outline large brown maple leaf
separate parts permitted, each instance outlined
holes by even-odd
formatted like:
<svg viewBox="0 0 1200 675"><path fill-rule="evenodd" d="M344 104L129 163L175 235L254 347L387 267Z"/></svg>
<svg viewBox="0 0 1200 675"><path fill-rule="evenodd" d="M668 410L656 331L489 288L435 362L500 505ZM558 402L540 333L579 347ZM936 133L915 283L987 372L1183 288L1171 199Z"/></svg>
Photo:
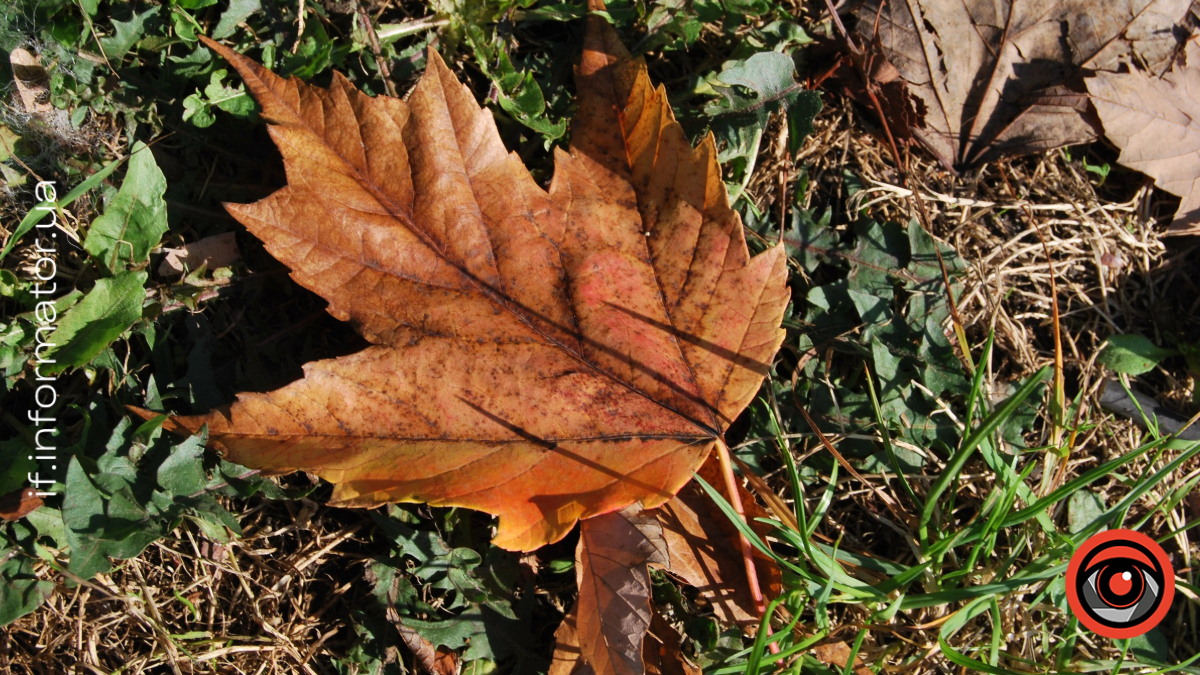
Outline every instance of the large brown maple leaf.
<svg viewBox="0 0 1200 675"><path fill-rule="evenodd" d="M289 185L256 204L226 206L304 286L326 298L333 316L351 322L372 345L351 356L309 363L303 379L270 393L241 394L232 406L201 416L176 418L169 426L194 431L207 423L211 439L232 461L271 472L312 471L335 484L334 501L349 506L411 501L468 507L500 516L495 545L528 551L563 537L578 519L608 513L638 502L649 508L664 503L683 486L757 390L784 335L779 323L789 298L782 246L750 258L739 217L728 205L711 136L693 150L675 120L663 90L651 86L642 60L633 60L604 20L592 16L577 74L578 104L569 152L556 150L553 182L545 192L500 140L493 120L431 49L426 72L407 101L363 95L338 73L328 90L284 78L210 40L204 42L235 66L259 104L284 161Z"/></svg>

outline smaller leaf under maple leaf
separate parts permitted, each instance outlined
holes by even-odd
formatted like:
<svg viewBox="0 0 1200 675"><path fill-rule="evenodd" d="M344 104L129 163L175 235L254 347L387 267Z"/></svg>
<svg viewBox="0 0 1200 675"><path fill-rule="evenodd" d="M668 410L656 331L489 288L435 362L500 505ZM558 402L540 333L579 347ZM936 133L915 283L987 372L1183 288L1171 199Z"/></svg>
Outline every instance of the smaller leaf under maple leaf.
<svg viewBox="0 0 1200 675"><path fill-rule="evenodd" d="M606 514L583 521L576 553L576 574L579 591L578 599L556 634L557 645L549 675L570 675L591 672L597 675L644 675L643 643L652 621L650 565L666 566L668 554L661 527L654 516L635 505L614 513Z"/></svg>
<svg viewBox="0 0 1200 675"><path fill-rule="evenodd" d="M641 657L645 675L701 675L701 669L692 664L683 656L681 648L682 636L658 613L652 611L649 628L642 640ZM565 617L555 635L557 643L548 675L597 675L597 671L583 657L577 629L579 607L575 606Z"/></svg>
<svg viewBox="0 0 1200 675"><path fill-rule="evenodd" d="M647 512L634 505L620 512L583 521L577 553L578 600L556 633L557 643L551 675L571 675L655 672L654 663L667 672L686 672L689 666L678 656L678 643L671 644L669 627L659 635L646 634L656 616L648 607L648 567L662 569L695 588L721 621L753 632L760 623L755 604L746 583L738 531L699 486L692 482L665 505ZM756 551L756 566L761 589L772 598L782 593L782 577L773 560ZM740 497L752 527L763 537L773 528L756 520L770 516L739 483ZM697 473L728 498L718 459L711 455ZM635 656L640 644L641 661Z"/></svg>
<svg viewBox="0 0 1200 675"><path fill-rule="evenodd" d="M290 268L295 281L328 299L331 314L352 323L372 345L358 354L307 364L303 380L266 394L241 394L230 408L169 421L168 428L194 430L207 423L212 442L235 462L272 473L309 470L335 483L334 502L365 507L396 500L463 506L499 515L497 546L528 551L563 537L579 519L615 511L635 503L657 507L678 491L757 390L784 336L780 324L789 296L782 245L750 258L739 217L728 205L711 136L693 150L675 121L663 89L651 87L643 60L633 60L604 20L592 16L577 74L579 107L570 152L557 151L551 190L541 190L515 155L505 150L492 119L431 49L427 70L408 100L365 96L338 73L327 90L280 77L209 39L204 42L232 63L257 101L283 157L289 184L260 203L226 208Z"/></svg>
<svg viewBox="0 0 1200 675"><path fill-rule="evenodd" d="M652 512L661 524L664 542L668 551L669 565L663 568L677 578L697 589L701 598L710 604L718 619L752 632L757 629L759 619L753 598L749 592L740 547L740 533L698 484L693 483L683 488L671 501ZM767 597L777 597L782 591L782 575L775 562L754 548L753 552L760 588ZM738 489L748 522L764 541L773 527L757 520L771 516L739 482ZM728 501L729 497L716 456L712 456L697 470L700 477L720 491Z"/></svg>

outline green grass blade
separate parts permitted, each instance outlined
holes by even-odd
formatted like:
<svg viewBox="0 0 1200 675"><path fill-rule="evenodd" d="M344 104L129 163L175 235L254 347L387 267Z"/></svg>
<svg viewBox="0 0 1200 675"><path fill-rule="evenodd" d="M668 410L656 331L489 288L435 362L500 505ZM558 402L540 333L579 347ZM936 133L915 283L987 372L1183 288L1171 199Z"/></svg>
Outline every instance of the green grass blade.
<svg viewBox="0 0 1200 675"><path fill-rule="evenodd" d="M1049 366L1044 366L998 409L988 416L975 431L971 433L951 459L928 493L920 524L920 537L923 542L928 542L928 526L938 499L953 479L957 477L974 451L984 439L1010 418L1046 377L1051 370Z"/></svg>
<svg viewBox="0 0 1200 675"><path fill-rule="evenodd" d="M126 156L111 162L103 168L90 176L65 195L62 199L55 201L46 201L34 206L18 225L6 244L0 251L0 262L4 259L26 234L42 221L51 208L59 210L68 206L88 191L96 187L130 156Z"/></svg>
<svg viewBox="0 0 1200 675"><path fill-rule="evenodd" d="M903 489L905 494L918 511L923 510L924 506L922 502L916 495L907 479L896 455L891 441L890 432L885 421L873 382L874 378L868 366L864 363L864 373L876 425L882 440L886 455Z"/></svg>

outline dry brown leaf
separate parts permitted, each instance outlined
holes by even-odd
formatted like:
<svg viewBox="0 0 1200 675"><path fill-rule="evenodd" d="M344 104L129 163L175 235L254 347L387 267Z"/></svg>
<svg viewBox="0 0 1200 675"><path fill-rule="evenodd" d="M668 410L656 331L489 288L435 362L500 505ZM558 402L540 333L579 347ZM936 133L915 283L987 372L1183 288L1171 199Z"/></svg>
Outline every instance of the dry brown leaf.
<svg viewBox="0 0 1200 675"><path fill-rule="evenodd" d="M652 618L649 631L643 642L642 653L647 675L701 675L701 669L685 659L681 651L682 636L661 616L655 612Z"/></svg>
<svg viewBox="0 0 1200 675"><path fill-rule="evenodd" d="M831 51L837 50L829 66L823 64L818 68L823 72L817 83L829 90L836 91L883 116L888 121L888 129L896 141L910 141L914 136L914 129L924 127L927 110L923 100L914 96L894 65L887 60L881 43L877 36L852 50L843 41L839 42L829 39L818 39L811 57L819 61L830 58Z"/></svg>
<svg viewBox="0 0 1200 675"><path fill-rule="evenodd" d="M844 669L851 654L851 647L843 641L819 644L813 648L813 652L817 659L830 666L839 669ZM855 656L853 671L854 675L874 675L873 671L865 665L861 659Z"/></svg>
<svg viewBox="0 0 1200 675"><path fill-rule="evenodd" d="M759 620L753 599L748 589L739 540L739 532L699 486L694 484L686 487L672 500L655 511L660 521L670 560L669 573L698 589L702 598L710 603L718 620L752 631L757 627ZM782 592L782 580L780 570L771 559L755 549L755 565L764 595L771 598ZM772 527L754 519L770 517L768 513L739 482L740 496L750 525L761 537L765 537ZM728 498L718 460L711 456L698 472L701 477Z"/></svg>
<svg viewBox="0 0 1200 675"><path fill-rule="evenodd" d="M0 496L0 518L9 521L15 521L24 517L44 504L43 500L39 497L33 488L25 488Z"/></svg>
<svg viewBox="0 0 1200 675"><path fill-rule="evenodd" d="M592 673L600 675L641 675L646 672L642 657L643 642L651 623L649 564L665 564L667 552L660 527L655 519L636 505L618 512L602 515L582 521L576 556L576 574L579 590L577 602L556 633L557 643L549 675Z"/></svg>
<svg viewBox="0 0 1200 675"><path fill-rule="evenodd" d="M459 671L459 658L458 653L443 646L438 646L435 652L434 669L432 672L436 675L456 675Z"/></svg>
<svg viewBox="0 0 1200 675"><path fill-rule="evenodd" d="M158 271L159 276L177 276L199 268L202 264L207 266L209 270L228 266L240 259L235 233L230 232L208 237L186 244L181 247L164 249L165 257L160 264Z"/></svg>
<svg viewBox="0 0 1200 675"><path fill-rule="evenodd" d="M1108 138L1120 149L1119 163L1154 178L1156 187L1182 198L1169 232L1173 234L1200 234L1200 47L1194 42L1188 42L1183 60L1161 79L1139 71L1123 73L1101 72L1087 79L1087 86Z"/></svg>
<svg viewBox="0 0 1200 675"><path fill-rule="evenodd" d="M440 646L435 648L433 644L422 636L415 630L404 624L402 619L393 606L389 605L386 611L386 617L397 630L401 640L413 655L419 668L427 675L455 675L458 671L458 657L455 652Z"/></svg>
<svg viewBox="0 0 1200 675"><path fill-rule="evenodd" d="M335 483L334 503L365 506L400 500L463 506L499 515L497 546L528 551L563 537L578 520L640 503L649 508L666 502L683 486L729 424L753 398L784 335L779 322L789 298L782 245L750 258L739 217L728 205L711 136L694 150L675 121L663 89L651 86L643 60L633 60L604 20L592 15L577 76L578 102L570 152L557 151L551 189L546 193L501 141L493 121L432 50L425 75L406 101L363 95L339 74L328 90L278 76L226 48L206 40L242 74L283 154L289 185L259 203L227 207L303 285L326 298L332 315L351 322L372 345L355 355L307 364L304 379L266 394L241 394L233 407L169 422L169 428L193 431L208 423L211 441L235 462L275 474L306 469Z"/></svg>
<svg viewBox="0 0 1200 675"><path fill-rule="evenodd" d="M576 624L577 620L578 607L576 604L565 616L555 634L556 645L553 653L550 667L547 675L594 675L595 672L582 656Z"/></svg>
<svg viewBox="0 0 1200 675"><path fill-rule="evenodd" d="M49 79L45 69L36 55L21 47L16 47L10 54L9 58L13 73L13 81L20 101L25 112L34 115L45 115L55 111L49 99Z"/></svg>
<svg viewBox="0 0 1200 675"><path fill-rule="evenodd" d="M1097 2L1087 0L893 0L883 3L873 0L857 10L857 33L869 39L874 37L878 15L878 35L887 57L928 110L923 128L914 128L914 135L950 170L965 170L1000 156L1021 154L1094 140L1097 124L1089 116L1082 80L1082 69L1111 69L1130 56L1163 70L1190 30L1183 24L1192 0L1132 0L1128 2Z"/></svg>
<svg viewBox="0 0 1200 675"><path fill-rule="evenodd" d="M682 636L658 613L653 613L648 631L643 639L641 653L646 675L701 675L701 669L687 661L681 651ZM556 646L548 675L595 675L596 671L582 658L576 626L578 609L576 605L565 617L555 634Z"/></svg>

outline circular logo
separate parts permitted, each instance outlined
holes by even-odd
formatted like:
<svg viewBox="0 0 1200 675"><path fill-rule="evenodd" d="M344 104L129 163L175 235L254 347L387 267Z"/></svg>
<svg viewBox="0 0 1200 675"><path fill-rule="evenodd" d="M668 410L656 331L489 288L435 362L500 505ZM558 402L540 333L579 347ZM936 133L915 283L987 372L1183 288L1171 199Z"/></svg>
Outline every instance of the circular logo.
<svg viewBox="0 0 1200 675"><path fill-rule="evenodd" d="M1130 638L1144 634L1156 626L1169 610L1174 592L1174 572L1165 551L1146 535L1126 529L1115 529L1099 533L1086 540L1071 557L1066 575L1066 589L1070 607L1078 619L1094 633L1111 638Z"/></svg>

